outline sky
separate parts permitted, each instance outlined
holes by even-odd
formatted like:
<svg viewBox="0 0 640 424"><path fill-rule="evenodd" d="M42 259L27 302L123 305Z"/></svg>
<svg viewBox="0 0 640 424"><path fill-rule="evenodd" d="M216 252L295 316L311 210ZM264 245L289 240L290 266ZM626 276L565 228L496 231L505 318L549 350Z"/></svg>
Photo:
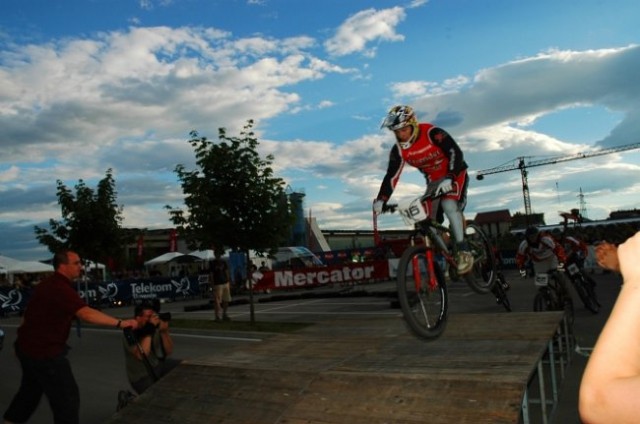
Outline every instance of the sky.
<svg viewBox="0 0 640 424"><path fill-rule="evenodd" d="M34 225L48 228L49 219L61 219L56 194L56 179L72 189L81 178L91 188L113 168L118 202L123 208L124 228L171 228L165 205L181 206L183 195L174 170L177 164L194 169L194 153L188 142L190 130L216 140L219 127L236 136L249 119L254 120L261 155L274 154L274 170L293 190L305 192L305 213L314 215L321 229L371 229L371 203L378 191L394 136L379 125L392 105L407 104L416 109L419 120L441 126L451 134L463 150L471 175L465 217L472 219L477 213L503 209L524 213L521 177L517 167L476 180L477 171L518 163L518 157L535 162L640 143L640 4L635 0L545 0L529 1L497 0L317 0L0 0L0 254L22 260L45 259L50 253L34 239ZM532 212L543 213L548 225L561 221L557 212L580 208L589 219L606 219L611 211L637 208L640 189L640 150L629 149L609 154L527 168ZM424 179L414 170L406 167L391 201L415 197L424 191ZM378 224L385 229L403 228L400 218L390 214Z"/></svg>

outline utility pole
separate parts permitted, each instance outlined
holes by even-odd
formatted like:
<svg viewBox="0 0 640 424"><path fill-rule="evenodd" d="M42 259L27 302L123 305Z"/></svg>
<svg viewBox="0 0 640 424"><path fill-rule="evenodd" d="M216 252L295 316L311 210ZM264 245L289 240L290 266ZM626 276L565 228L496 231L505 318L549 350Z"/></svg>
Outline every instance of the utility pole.
<svg viewBox="0 0 640 424"><path fill-rule="evenodd" d="M585 197L582 191L582 188L580 187L579 195L578 196L579 200L579 204L580 216L584 218L587 218L587 211Z"/></svg>

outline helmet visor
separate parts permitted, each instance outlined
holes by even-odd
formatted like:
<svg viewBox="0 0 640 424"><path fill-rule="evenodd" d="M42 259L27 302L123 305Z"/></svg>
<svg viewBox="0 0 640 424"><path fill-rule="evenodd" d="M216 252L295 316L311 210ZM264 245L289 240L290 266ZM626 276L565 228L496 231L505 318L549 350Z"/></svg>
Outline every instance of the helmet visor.
<svg viewBox="0 0 640 424"><path fill-rule="evenodd" d="M404 127L410 125L410 123L406 121L400 120L401 116L397 114L389 114L382 123L380 128L387 128L390 130L396 130Z"/></svg>

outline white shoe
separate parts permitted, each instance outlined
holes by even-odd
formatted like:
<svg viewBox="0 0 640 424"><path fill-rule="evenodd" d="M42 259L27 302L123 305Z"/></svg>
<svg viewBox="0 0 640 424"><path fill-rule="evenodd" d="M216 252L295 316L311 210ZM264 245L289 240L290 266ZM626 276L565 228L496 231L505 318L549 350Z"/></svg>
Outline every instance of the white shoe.
<svg viewBox="0 0 640 424"><path fill-rule="evenodd" d="M462 275L470 272L472 268L474 263L474 259L472 254L467 251L459 251L457 257L457 270L458 274Z"/></svg>

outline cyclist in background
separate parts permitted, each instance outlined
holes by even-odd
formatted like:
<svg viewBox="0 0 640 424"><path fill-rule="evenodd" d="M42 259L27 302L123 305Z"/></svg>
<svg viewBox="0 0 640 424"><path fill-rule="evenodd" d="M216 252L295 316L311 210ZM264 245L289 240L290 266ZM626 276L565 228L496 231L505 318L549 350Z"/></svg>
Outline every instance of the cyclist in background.
<svg viewBox="0 0 640 424"><path fill-rule="evenodd" d="M466 205L466 195L468 182L467 173L467 166L460 148L453 138L444 130L429 123L418 123L415 113L411 107L402 105L391 108L381 126L394 132L396 142L391 150L387 170L376 198L373 203L373 209L376 214L381 213L397 184L405 163L417 168L425 177L427 185L437 184L435 195L441 195L440 209L437 213L438 222L443 222L442 211L447 216L451 231L455 238L458 254L457 260L459 273L464 274L470 271L473 265L473 257L464 238L464 220L463 211Z"/></svg>
<svg viewBox="0 0 640 424"><path fill-rule="evenodd" d="M584 267L584 263L588 255L588 247L586 243L580 239L576 237L572 236L567 236L563 238L563 246L565 250L567 258L574 260L577 266L581 269Z"/></svg>
<svg viewBox="0 0 640 424"><path fill-rule="evenodd" d="M527 259L531 260L535 273L545 273L551 270L559 269L558 267L566 262L566 255L562 246L549 234L544 234L536 227L529 227L525 232L525 238L519 246L516 255L516 264L522 275Z"/></svg>

